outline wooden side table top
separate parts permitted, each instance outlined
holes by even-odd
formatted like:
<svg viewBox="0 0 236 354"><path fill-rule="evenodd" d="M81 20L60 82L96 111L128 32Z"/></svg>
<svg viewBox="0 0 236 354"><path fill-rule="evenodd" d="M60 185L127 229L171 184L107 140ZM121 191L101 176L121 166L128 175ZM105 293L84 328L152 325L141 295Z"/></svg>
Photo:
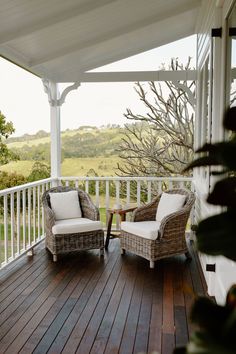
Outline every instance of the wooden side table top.
<svg viewBox="0 0 236 354"><path fill-rule="evenodd" d="M137 207L129 207L127 208L119 208L121 209L111 208L107 209L107 211L109 215L107 228L107 232L105 244L105 248L107 249L108 247L111 234L111 230L113 217L114 214L120 215L121 219L121 221L125 221L126 217L126 213L134 211Z"/></svg>
<svg viewBox="0 0 236 354"><path fill-rule="evenodd" d="M137 207L130 207L126 208L122 208L118 209L112 208L107 209L108 212L110 213L122 215L125 215L126 213L134 211Z"/></svg>

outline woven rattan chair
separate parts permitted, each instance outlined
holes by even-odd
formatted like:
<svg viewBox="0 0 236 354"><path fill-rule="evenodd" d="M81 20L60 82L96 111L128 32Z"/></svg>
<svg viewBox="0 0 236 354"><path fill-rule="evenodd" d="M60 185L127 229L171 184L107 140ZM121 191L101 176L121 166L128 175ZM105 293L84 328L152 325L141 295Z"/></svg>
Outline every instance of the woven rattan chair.
<svg viewBox="0 0 236 354"><path fill-rule="evenodd" d="M96 249L100 249L100 255L103 255L104 249L104 232L101 223L99 223L100 217L98 208L94 205L91 199L87 193L81 190L76 188L64 187L55 187L47 191L43 194L42 201L44 210L45 220L46 244L47 249L52 253L53 257L53 261L57 262L57 256L64 253L74 251ZM97 221L95 228L97 228L95 231L93 226L91 231L71 233L59 234L53 232L53 228L57 223L53 212L51 208L50 199L49 193L56 193L72 191L72 190L76 190L78 193L78 197L82 214L82 218L90 219L88 221L92 220L91 225L95 221Z"/></svg>
<svg viewBox="0 0 236 354"><path fill-rule="evenodd" d="M173 189L165 192L165 193L180 194L186 195L186 199L183 207L178 211L164 217L160 224L159 228L157 228L157 238L154 240L148 239L126 231L122 230L122 224L124 228L127 223L121 223L120 245L121 249L121 253L123 253L127 250L137 255L141 256L150 261L150 268L154 268L154 261L165 257L185 253L186 257L191 258L187 246L185 236L186 225L190 214L191 209L195 200L195 194L185 189ZM161 194L152 201L152 202L136 209L133 214L132 221L137 224L131 226L139 227L138 222L155 221L157 208L159 202L161 197ZM145 225L143 222L142 224L145 229Z"/></svg>

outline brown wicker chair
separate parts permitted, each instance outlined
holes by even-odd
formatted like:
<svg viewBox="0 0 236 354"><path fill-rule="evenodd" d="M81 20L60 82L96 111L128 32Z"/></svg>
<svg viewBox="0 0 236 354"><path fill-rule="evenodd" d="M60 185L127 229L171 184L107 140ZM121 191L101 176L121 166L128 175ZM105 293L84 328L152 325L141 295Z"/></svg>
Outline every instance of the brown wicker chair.
<svg viewBox="0 0 236 354"><path fill-rule="evenodd" d="M100 255L103 255L104 251L104 232L102 228L96 230L84 232L71 233L59 234L53 234L52 229L55 224L55 219L54 214L51 208L50 199L49 193L53 193L66 192L74 190L78 191L78 196L80 204L82 214L82 218L86 218L91 220L98 221L100 220L99 210L93 203L91 199L87 193L81 190L76 188L64 187L55 187L47 191L43 194L42 201L44 210L45 220L46 246L53 256L53 261L57 261L57 256L64 253L68 252L81 250L100 249Z"/></svg>
<svg viewBox="0 0 236 354"><path fill-rule="evenodd" d="M186 195L186 199L183 207L178 211L164 217L160 224L157 239L153 240L142 237L122 230L122 222L121 224L120 245L122 254L126 250L143 257L150 261L150 268L154 268L154 261L165 257L185 253L186 257L191 258L187 246L185 236L185 231L190 212L195 200L195 194L185 189L173 189L165 192L165 193L180 194ZM136 222L147 221L155 221L157 208L161 195L155 198L152 202L136 209L133 214L132 221Z"/></svg>

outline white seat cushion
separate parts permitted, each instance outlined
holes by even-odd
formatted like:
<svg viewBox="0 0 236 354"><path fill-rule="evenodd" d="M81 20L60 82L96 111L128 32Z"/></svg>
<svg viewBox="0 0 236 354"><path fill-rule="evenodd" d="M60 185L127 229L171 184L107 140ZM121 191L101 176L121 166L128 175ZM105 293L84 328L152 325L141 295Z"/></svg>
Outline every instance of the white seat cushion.
<svg viewBox="0 0 236 354"><path fill-rule="evenodd" d="M163 192L160 199L157 209L156 216L156 221L161 222L164 217L172 213L179 211L183 206L186 199L186 195L165 193Z"/></svg>
<svg viewBox="0 0 236 354"><path fill-rule="evenodd" d="M54 213L55 219L56 220L62 220L67 219L78 218L82 216L79 200L78 196L78 192L74 190L74 191L63 192L59 193L49 193L50 199L51 207Z"/></svg>
<svg viewBox="0 0 236 354"><path fill-rule="evenodd" d="M156 240L157 238L160 225L160 223L156 221L146 221L136 222L132 222L124 221L126 222L121 222L121 230L144 238L152 240Z"/></svg>
<svg viewBox="0 0 236 354"><path fill-rule="evenodd" d="M68 219L55 221L55 225L52 227L52 231L53 235L58 234L81 233L86 232L98 230L101 230L103 227L101 222L99 221L95 221L85 218L74 218L72 219Z"/></svg>

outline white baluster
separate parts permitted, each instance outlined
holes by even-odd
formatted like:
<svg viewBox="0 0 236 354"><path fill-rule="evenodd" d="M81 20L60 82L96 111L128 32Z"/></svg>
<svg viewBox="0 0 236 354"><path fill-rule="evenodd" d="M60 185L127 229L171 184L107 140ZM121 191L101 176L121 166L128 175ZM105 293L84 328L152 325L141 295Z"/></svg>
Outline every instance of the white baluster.
<svg viewBox="0 0 236 354"><path fill-rule="evenodd" d="M148 191L147 200L149 204L151 201L151 181L148 181L147 184L147 193Z"/></svg>
<svg viewBox="0 0 236 354"><path fill-rule="evenodd" d="M8 197L7 195L4 195L4 243L5 259L5 263L8 263L8 207L7 203Z"/></svg>
<svg viewBox="0 0 236 354"><path fill-rule="evenodd" d="M75 182L75 187L78 188L78 179L76 179Z"/></svg>
<svg viewBox="0 0 236 354"><path fill-rule="evenodd" d="M105 199L106 213L106 226L108 222L108 214L107 210L109 209L110 203L110 198L109 183L110 183L109 180L106 180L105 184L106 188L105 186L106 192L105 191L106 195Z"/></svg>
<svg viewBox="0 0 236 354"><path fill-rule="evenodd" d="M95 183L96 197L96 202L95 203L98 208L99 208L99 182L97 179Z"/></svg>
<svg viewBox="0 0 236 354"><path fill-rule="evenodd" d="M41 205L42 220L42 232L43 236L45 233L44 218L44 214L43 205ZM45 188L44 183L42 186L42 196L44 194Z"/></svg>
<svg viewBox="0 0 236 354"><path fill-rule="evenodd" d="M128 207L130 203L130 180L129 180L127 181L126 182L126 201Z"/></svg>
<svg viewBox="0 0 236 354"><path fill-rule="evenodd" d="M24 189L22 193L22 198L23 208L22 212L23 228L23 250L27 249L26 248L26 190Z"/></svg>
<svg viewBox="0 0 236 354"><path fill-rule="evenodd" d="M14 253L14 193L11 193L10 196L10 211L11 227L11 255L12 259L16 258L14 256L15 251Z"/></svg>
<svg viewBox="0 0 236 354"><path fill-rule="evenodd" d="M36 240L36 189L37 188L33 187L33 241L35 244Z"/></svg>
<svg viewBox="0 0 236 354"><path fill-rule="evenodd" d="M40 240L41 234L41 224L40 220L41 222L41 218L40 211L41 213L40 197L41 199L40 190L40 184L37 188L37 229L38 227L37 239Z"/></svg>
<svg viewBox="0 0 236 354"><path fill-rule="evenodd" d="M140 206L141 202L141 182L139 179L137 182L137 205Z"/></svg>
<svg viewBox="0 0 236 354"><path fill-rule="evenodd" d="M89 194L89 180L86 180L85 183L85 192Z"/></svg>
<svg viewBox="0 0 236 354"><path fill-rule="evenodd" d="M116 182L116 204L119 205L120 203L120 182L118 179ZM120 228L120 220L118 215L116 215L116 230L119 230Z"/></svg>
<svg viewBox="0 0 236 354"><path fill-rule="evenodd" d="M161 194L162 192L162 181L158 181L158 194Z"/></svg>
<svg viewBox="0 0 236 354"><path fill-rule="evenodd" d="M28 242L27 246L30 246L31 244L31 188L29 188L28 191Z"/></svg>
<svg viewBox="0 0 236 354"><path fill-rule="evenodd" d="M106 190L106 209L108 209L110 205L110 194L109 185L110 187L109 182L109 180L106 180L106 188L105 186Z"/></svg>
<svg viewBox="0 0 236 354"><path fill-rule="evenodd" d="M20 253L20 214L21 216L20 211L20 198L21 194L20 191L17 191L17 222L16 226L17 236L17 255L21 254Z"/></svg>

